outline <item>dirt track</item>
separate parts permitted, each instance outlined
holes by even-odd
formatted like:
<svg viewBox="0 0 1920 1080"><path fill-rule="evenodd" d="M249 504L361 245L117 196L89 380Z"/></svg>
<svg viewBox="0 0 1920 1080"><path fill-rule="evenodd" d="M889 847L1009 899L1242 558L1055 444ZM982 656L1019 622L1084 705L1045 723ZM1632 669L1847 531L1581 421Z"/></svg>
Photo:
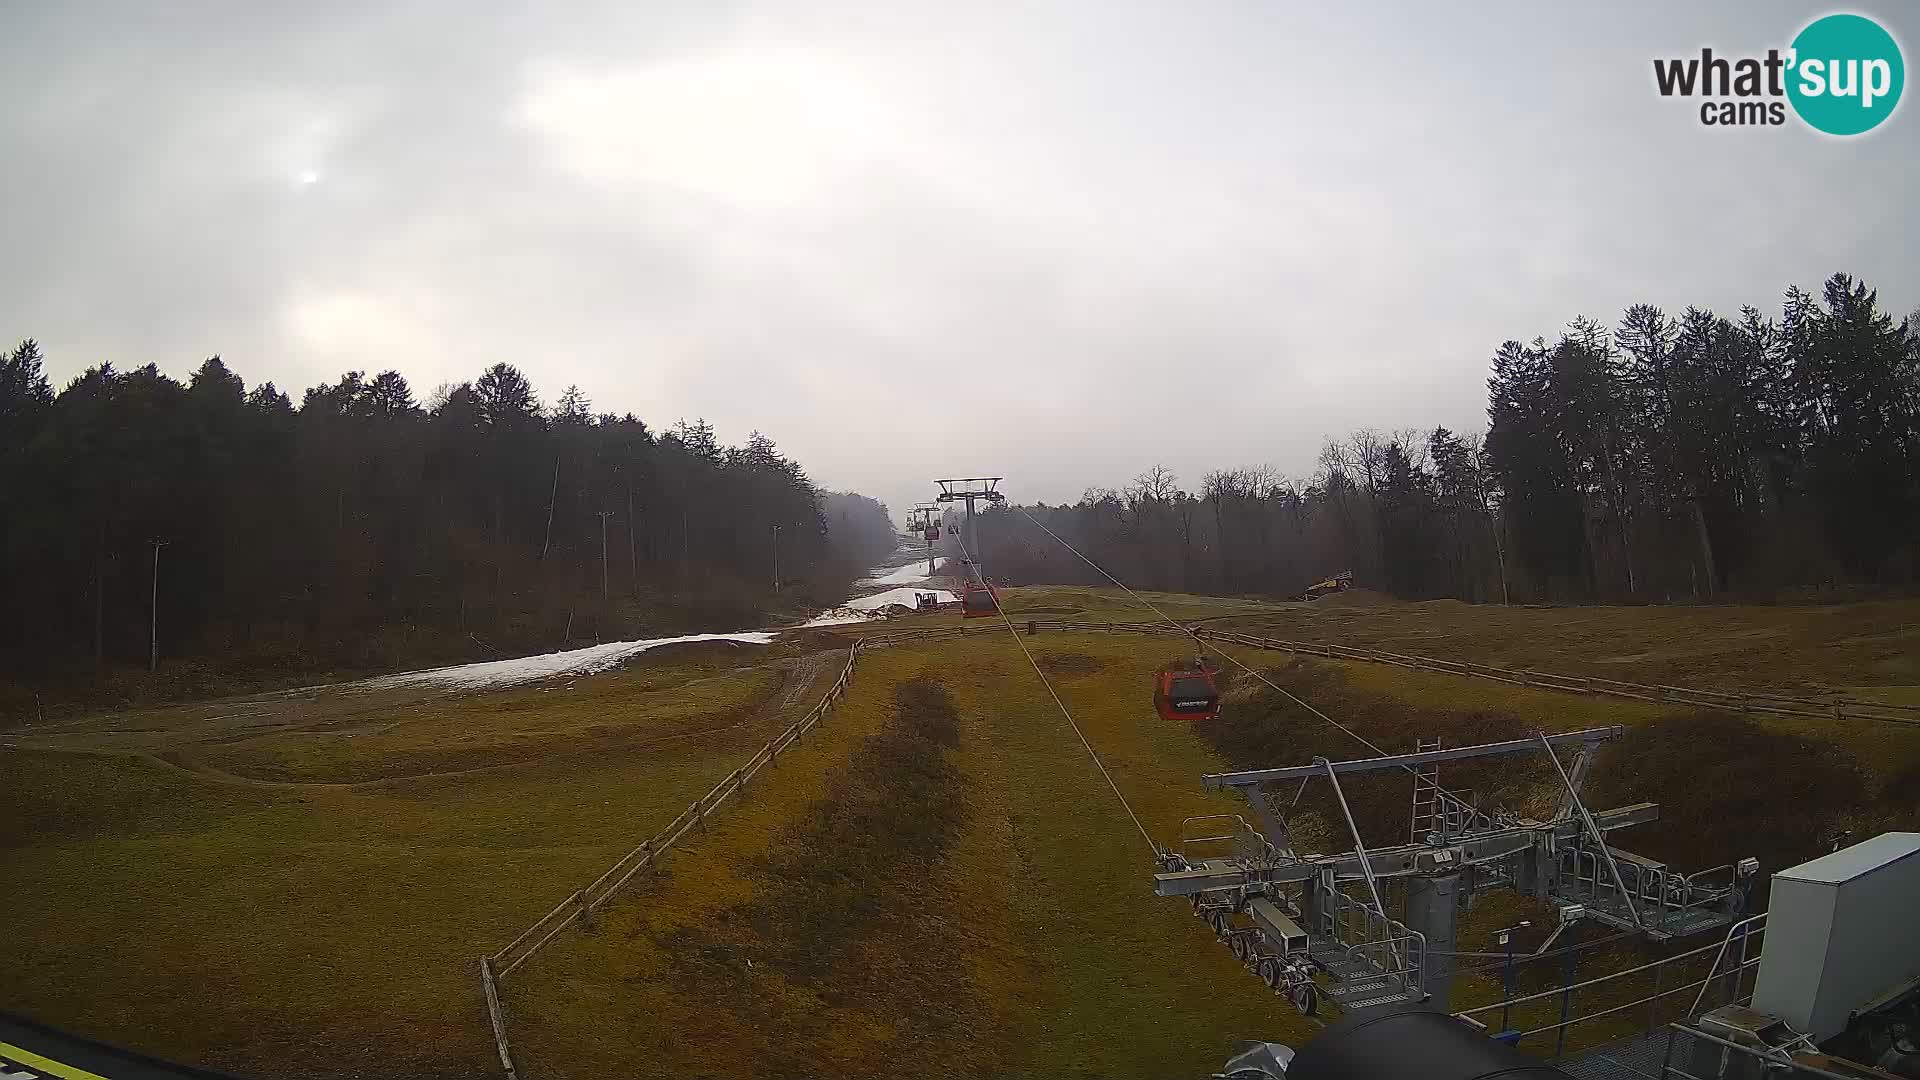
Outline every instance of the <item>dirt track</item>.
<svg viewBox="0 0 1920 1080"><path fill-rule="evenodd" d="M338 688L309 688L242 702L213 702L175 706L134 715L110 714L62 722L50 730L0 736L0 746L75 753L134 756L202 780L251 788L290 790L365 790L409 782L504 771L536 763L537 759L346 782L273 780L228 771L204 759L203 748L234 745L270 736L307 735L322 738L349 738L386 733L406 719L394 713L487 694L487 690L452 693L415 688L369 692L346 683ZM692 731L676 732L624 745L626 750L638 750L760 726L803 703L835 651L825 649L777 663L781 681L748 714L732 722ZM658 689L666 694L756 670L745 666ZM563 676L569 682L594 676ZM261 706L231 712L235 706Z"/></svg>

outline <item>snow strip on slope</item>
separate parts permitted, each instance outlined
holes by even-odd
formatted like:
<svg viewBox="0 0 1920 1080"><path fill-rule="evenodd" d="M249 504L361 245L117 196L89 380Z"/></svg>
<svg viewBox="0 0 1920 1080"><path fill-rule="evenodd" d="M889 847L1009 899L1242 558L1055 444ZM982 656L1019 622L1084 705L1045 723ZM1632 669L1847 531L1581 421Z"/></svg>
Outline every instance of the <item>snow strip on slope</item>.
<svg viewBox="0 0 1920 1080"><path fill-rule="evenodd" d="M911 608L916 606L916 594L933 593L941 604L957 601L957 595L947 590L901 587L872 595L848 600L844 607L860 611L872 611L896 604Z"/></svg>
<svg viewBox="0 0 1920 1080"><path fill-rule="evenodd" d="M867 585L903 585L925 580L930 576L924 568L924 561L917 561L887 571L877 570L872 572L873 576L867 578L861 583ZM937 557L935 561L935 573L944 568L948 560L947 557Z"/></svg>
<svg viewBox="0 0 1920 1080"><path fill-rule="evenodd" d="M797 628L818 628L857 624L871 621L877 617L877 613L849 611L845 609L836 609L820 614L800 624Z"/></svg>
<svg viewBox="0 0 1920 1080"><path fill-rule="evenodd" d="M608 643L584 648L505 660L451 666L384 676L354 684L357 689L374 690L402 687L437 686L460 690L472 690L505 687L557 676L588 674L609 670L635 655L665 645L706 641L727 641L746 644L767 644L773 640L774 632L758 631L721 634L701 634L637 641Z"/></svg>

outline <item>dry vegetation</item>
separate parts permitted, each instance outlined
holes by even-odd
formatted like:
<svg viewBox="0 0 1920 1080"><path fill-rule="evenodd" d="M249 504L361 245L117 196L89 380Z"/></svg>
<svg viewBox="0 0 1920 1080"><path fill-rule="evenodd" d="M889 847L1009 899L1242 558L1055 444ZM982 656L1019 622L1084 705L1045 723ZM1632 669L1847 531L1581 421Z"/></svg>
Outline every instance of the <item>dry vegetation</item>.
<svg viewBox="0 0 1920 1080"><path fill-rule="evenodd" d="M620 672L478 696L293 700L265 720L209 709L127 714L18 739L0 798L0 889L15 959L0 970L0 1005L158 1053L257 1075L423 1077L491 1074L472 958L504 941L723 776L821 689L803 657L834 635L809 634L752 664L732 651L655 658ZM567 933L506 984L511 1033L530 1078L883 1076L929 1067L958 1076L1202 1076L1242 1038L1301 1039L1312 1029L1236 964L1182 903L1152 896L1149 850L1010 640L985 634L872 651L827 725L604 913L592 933ZM1920 822L1920 731L1877 724L1744 719L1399 670L1239 651L1278 681L1389 750L1438 734L1455 743L1613 722L1630 726L1596 772L1596 804L1660 800L1666 819L1618 838L1622 845L1691 869L1753 853L1772 869L1821 850L1831 835ZM1616 675L1731 685L1879 685L1913 681L1876 643L1908 632L1878 605L1791 618L1789 609L1479 609L1489 625L1436 641L1424 624L1447 605L1258 610L1273 632L1574 671L1638 649L1648 667L1609 666ZM1364 748L1243 677L1229 688L1226 716L1213 726L1164 724L1149 709L1149 673L1183 650L1168 638L1044 633L1028 642L1149 832L1165 843L1189 815L1237 811L1234 797L1203 792L1197 777L1220 767L1365 753ZM1081 588L1011 592L1015 620L1137 621L1146 614L1121 596ZM1384 776L1349 789L1371 839L1404 836L1407 786ZM1514 806L1543 799L1545 772L1458 767L1445 780ZM1486 932L1526 915L1517 902L1491 898L1468 916L1460 947L1484 949ZM1346 846L1312 790L1297 821L1306 846ZM1180 618L1247 612L1243 602L1155 597ZM1498 970L1468 974L1459 1003L1492 998ZM1531 965L1522 984L1548 986L1559 972L1551 959ZM1586 973L1632 954L1612 945L1581 960ZM1791 659L1763 664L1748 641ZM906 619L905 625L951 625L944 615Z"/></svg>
<svg viewBox="0 0 1920 1080"><path fill-rule="evenodd" d="M1336 643L1491 664L1655 683L1757 689L1853 688L1883 692L1892 689L1890 700L1920 700L1920 599L1809 606L1548 607L1469 605L1450 599L1404 604L1359 591L1312 603L1274 605L1257 616L1217 620L1217 624L1289 638Z"/></svg>
<svg viewBox="0 0 1920 1080"><path fill-rule="evenodd" d="M412 746L376 742L365 769L391 778L370 784L268 782L180 768L139 747L171 739L163 753L249 752L263 772L272 758L220 725L195 725L179 714L165 731L131 717L141 735L62 731L68 742L139 740L122 750L0 749L9 782L0 789L0 905L7 913L7 963L0 966L0 1006L161 1055L259 1076L465 1077L485 1073L489 1052L473 972L474 957L502 943L736 766L779 727L777 708L740 722L739 701L768 698L765 670L729 671L742 657L662 659L637 669L469 699L434 696L403 706L361 699L305 701L306 742L358 747L360 730L377 721L418 733ZM432 771L445 764L431 752L439 741L499 718L503 743L521 743L525 713L476 708L477 703L546 701L551 742L510 765L448 775L399 778L395 759ZM287 733L267 740L287 748L285 770L305 774L324 757ZM576 722L587 715L625 730L625 748L610 752ZM711 734L681 738L688 726L717 728Z"/></svg>

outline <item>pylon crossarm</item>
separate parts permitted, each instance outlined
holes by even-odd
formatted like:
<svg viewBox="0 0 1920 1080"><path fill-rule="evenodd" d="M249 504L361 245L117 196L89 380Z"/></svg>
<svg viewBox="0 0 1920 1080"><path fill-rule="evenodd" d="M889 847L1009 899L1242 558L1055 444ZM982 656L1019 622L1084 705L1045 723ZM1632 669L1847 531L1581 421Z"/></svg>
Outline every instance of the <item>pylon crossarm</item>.
<svg viewBox="0 0 1920 1080"><path fill-rule="evenodd" d="M1470 866L1500 861L1533 848L1544 833L1559 841L1577 836L1585 829L1582 822L1576 819L1561 822L1541 823L1462 838L1447 847L1435 848L1422 843L1367 849L1365 861L1374 876L1391 878L1440 871L1443 856L1454 866ZM1196 868L1155 874L1155 892L1162 897L1187 896L1212 890L1260 884L1291 884L1307 881L1324 872L1349 880L1364 879L1360 858L1351 854L1333 856L1305 855L1297 861L1270 867L1247 867L1228 860L1206 860ZM1640 803L1594 813L1595 823L1603 832L1659 820L1658 804Z"/></svg>
<svg viewBox="0 0 1920 1080"><path fill-rule="evenodd" d="M1319 764L1203 775L1202 781L1207 788L1215 790L1232 787L1245 787L1279 780L1298 779L1322 775L1345 774L1408 767L1489 756L1536 751L1543 745L1540 739L1522 739L1503 742L1342 761L1328 762L1325 767ZM1549 747L1571 744L1590 744L1621 737L1625 732L1624 726L1614 725L1543 737Z"/></svg>
<svg viewBox="0 0 1920 1080"><path fill-rule="evenodd" d="M1613 854L1606 842L1604 834L1580 799L1575 786L1555 753L1547 735L1543 733L1537 738L1561 781L1567 797L1583 822L1588 834L1598 847L1628 915L1636 928L1644 927L1644 923L1633 894L1628 890Z"/></svg>

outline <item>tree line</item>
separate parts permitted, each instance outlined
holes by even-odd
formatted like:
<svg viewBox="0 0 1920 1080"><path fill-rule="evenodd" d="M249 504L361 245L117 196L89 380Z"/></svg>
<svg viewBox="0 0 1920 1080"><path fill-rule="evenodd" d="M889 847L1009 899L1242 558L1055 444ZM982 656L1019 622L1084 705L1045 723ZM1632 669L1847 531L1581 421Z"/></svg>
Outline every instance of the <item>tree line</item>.
<svg viewBox="0 0 1920 1080"><path fill-rule="evenodd" d="M31 339L0 358L0 669L48 679L189 654L262 669L326 666L378 668L676 631L763 625L767 611L837 603L856 572L894 544L885 507L869 499L823 492L763 434L726 447L703 420L657 432L632 414L599 413L575 386L546 408L523 373L504 362L420 401L399 372L355 373L305 391L297 405L270 382L250 388L216 356L180 383L150 365L124 372L107 363L88 369L55 394Z"/></svg>
<svg viewBox="0 0 1920 1080"><path fill-rule="evenodd" d="M1586 317L1575 318L1556 339L1507 340L1493 354L1485 436L1446 430L1361 431L1325 443L1313 471L1294 478L1266 465L1209 472L1192 493L1159 466L1120 489L1091 489L1072 506L998 507L981 520L979 543L990 575L1013 582L1098 583L1099 576L1025 520L1028 514L1133 585L1158 589L1288 596L1339 570L1353 570L1359 583L1409 598L1561 603L1768 600L1805 588L1910 586L1920 575L1920 313L1896 322L1867 285L1836 273L1817 297L1790 287L1778 318L1744 306L1736 319L1691 306L1676 317L1645 303L1628 308L1611 330Z"/></svg>

